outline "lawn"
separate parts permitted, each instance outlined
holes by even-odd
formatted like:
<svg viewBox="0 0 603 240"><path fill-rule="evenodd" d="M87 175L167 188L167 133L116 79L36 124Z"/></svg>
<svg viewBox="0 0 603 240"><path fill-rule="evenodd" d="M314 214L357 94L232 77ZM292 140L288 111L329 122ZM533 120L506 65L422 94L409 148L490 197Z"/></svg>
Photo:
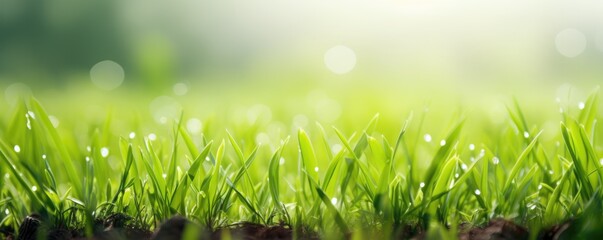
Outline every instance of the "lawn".
<svg viewBox="0 0 603 240"><path fill-rule="evenodd" d="M505 107L493 113L437 99L432 103L409 103L407 107L376 100L355 99L344 103L310 94L308 105L319 106L311 113L298 101L273 99L264 104L230 105L205 99L196 101L172 97L154 98L118 96L94 106L65 102L79 97L38 100L30 96L4 106L0 128L0 223L4 236L69 238L76 237L161 239L170 236L233 239L255 236L265 238L373 239L378 238L476 239L480 237L525 238L591 238L602 235L603 215L601 186L603 181L601 131L598 127L600 95L595 91L578 104L560 98L541 105L537 97L525 100L509 97L496 104ZM486 100L485 108L495 108ZM151 113L146 108L150 101Z"/></svg>

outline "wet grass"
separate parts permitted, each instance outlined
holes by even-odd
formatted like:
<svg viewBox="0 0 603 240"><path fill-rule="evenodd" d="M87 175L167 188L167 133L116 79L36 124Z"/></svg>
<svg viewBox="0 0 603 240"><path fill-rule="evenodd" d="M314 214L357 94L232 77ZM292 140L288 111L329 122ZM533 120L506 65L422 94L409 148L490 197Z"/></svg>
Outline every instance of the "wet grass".
<svg viewBox="0 0 603 240"><path fill-rule="evenodd" d="M599 103L598 90L576 107L562 109L554 131L532 123L517 100L508 105L507 112L498 118L508 119L499 125L486 121L454 116L430 121L426 111L393 121L389 115L381 124L383 116L363 113L365 124L361 127L351 127L347 124L282 124L290 116L276 115L265 119L266 111L263 107L236 124L205 119L203 127L186 115L187 109L176 119L159 119L162 125L107 112L106 117L87 122L65 116L59 126L35 98L28 98L2 114L3 121L0 127L0 216L3 229L19 229L29 214L36 213L48 228L80 229L81 236L90 237L98 233L96 221L120 214L127 216L129 229L159 230L160 223L179 215L209 232L234 232L221 230L239 225L233 236L243 234L247 231L269 231L270 226L282 226L274 233L299 238L300 229L324 238L362 238L377 235L387 238L422 236L449 239L464 238L484 233L467 226L481 226L487 229L509 229L511 236L534 238L557 234L560 230L572 237L588 237L600 233L603 225L602 158L603 147L597 142L603 133L597 126ZM183 236L194 236L200 232L181 230ZM529 117L548 110L530 109Z"/></svg>

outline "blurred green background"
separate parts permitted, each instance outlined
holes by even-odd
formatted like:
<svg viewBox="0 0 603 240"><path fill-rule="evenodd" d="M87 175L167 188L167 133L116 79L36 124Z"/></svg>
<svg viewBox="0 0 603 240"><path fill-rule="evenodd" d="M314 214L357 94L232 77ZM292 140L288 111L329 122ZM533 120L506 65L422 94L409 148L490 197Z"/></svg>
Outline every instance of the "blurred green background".
<svg viewBox="0 0 603 240"><path fill-rule="evenodd" d="M143 118L151 116L160 123L177 115L177 108L184 105L188 112L203 116L222 111L230 113L259 106L268 107L276 118L290 120L298 114L305 114L310 119L330 123L361 117L363 122L379 111L388 119L403 119L409 111L431 106L441 112L478 112L485 118L498 119L505 110L505 105L514 95L529 109L549 109L552 115L558 108L555 98L568 105L577 106L603 78L603 4L595 1L577 3L572 1L536 2L512 1L368 1L183 1L134 0L128 1L102 0L82 1L0 0L0 84L4 107L10 107L19 94L31 92L54 111L85 109L102 114L109 106L129 106L140 109Z"/></svg>

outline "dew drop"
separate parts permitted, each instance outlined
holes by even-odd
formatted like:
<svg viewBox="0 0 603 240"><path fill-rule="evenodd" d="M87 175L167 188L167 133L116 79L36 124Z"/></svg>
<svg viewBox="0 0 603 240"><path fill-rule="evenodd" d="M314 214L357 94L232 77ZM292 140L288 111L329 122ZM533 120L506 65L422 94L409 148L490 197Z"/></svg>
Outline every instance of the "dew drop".
<svg viewBox="0 0 603 240"><path fill-rule="evenodd" d="M469 150L473 151L474 149L475 151L475 145L473 144L469 144Z"/></svg>
<svg viewBox="0 0 603 240"><path fill-rule="evenodd" d="M106 158L109 154L109 149L106 147L102 147L104 148L101 148L100 152L102 157Z"/></svg>
<svg viewBox="0 0 603 240"><path fill-rule="evenodd" d="M136 137L136 133L135 132L131 132L130 131L129 136L130 139L134 139Z"/></svg>
<svg viewBox="0 0 603 240"><path fill-rule="evenodd" d="M431 142L432 140L432 138L430 134L425 134L424 136L424 140L427 142Z"/></svg>
<svg viewBox="0 0 603 240"><path fill-rule="evenodd" d="M334 197L331 199L331 203L334 205L336 205L338 201L338 199Z"/></svg>
<svg viewBox="0 0 603 240"><path fill-rule="evenodd" d="M18 153L22 150L21 149L19 145L14 145L14 151Z"/></svg>
<svg viewBox="0 0 603 240"><path fill-rule="evenodd" d="M475 192L476 195L481 195L481 191L478 189L476 189Z"/></svg>
<svg viewBox="0 0 603 240"><path fill-rule="evenodd" d="M152 141L155 141L157 138L156 134L152 133L151 132L148 136L148 139Z"/></svg>
<svg viewBox="0 0 603 240"><path fill-rule="evenodd" d="M60 124L60 122L58 118L52 115L49 115L48 117L50 121L54 128L58 128Z"/></svg>
<svg viewBox="0 0 603 240"><path fill-rule="evenodd" d="M423 182L421 182L419 186L421 188L425 187L425 183Z"/></svg>
<svg viewBox="0 0 603 240"><path fill-rule="evenodd" d="M463 170L467 170L468 166L467 165L463 163L462 165L461 163L461 167Z"/></svg>

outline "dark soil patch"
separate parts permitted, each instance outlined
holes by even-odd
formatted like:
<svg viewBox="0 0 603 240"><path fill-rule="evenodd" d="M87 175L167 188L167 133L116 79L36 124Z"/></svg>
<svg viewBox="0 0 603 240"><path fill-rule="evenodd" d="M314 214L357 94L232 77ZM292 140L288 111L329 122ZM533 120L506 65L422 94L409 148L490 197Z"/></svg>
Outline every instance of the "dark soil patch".
<svg viewBox="0 0 603 240"><path fill-rule="evenodd" d="M295 236L299 239L309 239L316 240L320 239L319 235L315 232L304 228L295 230L287 224L283 223L277 225L269 226L248 222L237 223L216 229L211 231L180 216L172 217L161 224L154 232L127 224L132 218L122 214L115 214L103 220L96 220L92 239L99 240L119 240L123 239L142 240L179 240L186 236L198 236L198 239L209 239L216 240L226 238L248 240L265 239L286 240L291 239ZM0 227L0 239L21 240L30 240L41 239L59 240L86 239L82 229L68 229L64 228L46 229L42 219L38 215L32 214L24 219L20 227L16 232L10 227ZM528 239L530 235L528 229L505 219L493 219L485 227L473 227L463 223L459 227L459 240L497 240ZM542 230L536 239L548 240L571 239L570 234L574 222L571 220ZM412 225L404 225L393 234L392 239L427 239L427 235L424 230Z"/></svg>
<svg viewBox="0 0 603 240"><path fill-rule="evenodd" d="M472 228L468 230L462 231L459 235L459 240L489 240L498 239L496 240L529 239L529 233L527 229L512 222L502 219L492 219L488 225L482 228Z"/></svg>

